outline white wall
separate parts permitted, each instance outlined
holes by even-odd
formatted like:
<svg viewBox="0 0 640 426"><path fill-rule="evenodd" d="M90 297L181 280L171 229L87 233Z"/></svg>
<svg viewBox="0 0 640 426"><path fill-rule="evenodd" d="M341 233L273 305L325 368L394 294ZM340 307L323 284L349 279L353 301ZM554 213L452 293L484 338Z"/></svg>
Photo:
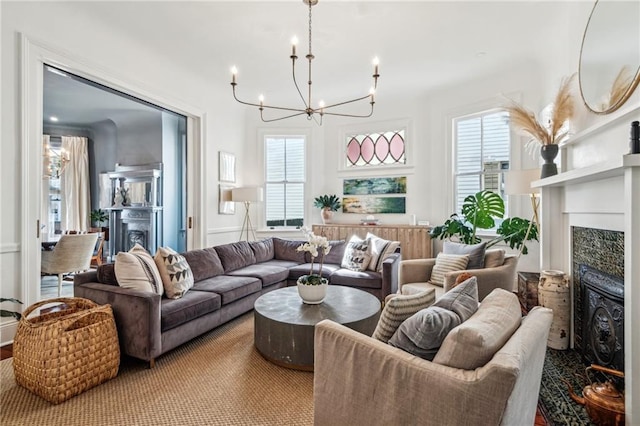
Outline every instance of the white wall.
<svg viewBox="0 0 640 426"><path fill-rule="evenodd" d="M0 284L0 294L4 297L23 298L24 285L35 286L39 283L24 283L23 273L20 269L22 253L21 231L22 227L21 168L21 106L20 89L21 56L19 33L45 44L52 49L105 75L115 76L117 80L146 93L157 93L161 98L172 100L202 112L205 122L203 162L202 194L195 194L204 200L205 217L197 218L207 234L204 241L211 242L211 237L221 225L217 211L217 150L233 151L242 157L244 146L243 109L231 100L227 82L217 82L197 74L198 63L178 63L172 60L170 52L158 55L137 43L136 39L115 30L97 14L91 14L93 2L85 2L80 13L74 8L74 2L62 3L1 2L1 81L2 105L1 116L2 154L0 162L3 207L0 211L0 264L3 279ZM2 318L0 344L10 341L13 335L13 321ZM236 214L227 225L239 229L241 217Z"/></svg>

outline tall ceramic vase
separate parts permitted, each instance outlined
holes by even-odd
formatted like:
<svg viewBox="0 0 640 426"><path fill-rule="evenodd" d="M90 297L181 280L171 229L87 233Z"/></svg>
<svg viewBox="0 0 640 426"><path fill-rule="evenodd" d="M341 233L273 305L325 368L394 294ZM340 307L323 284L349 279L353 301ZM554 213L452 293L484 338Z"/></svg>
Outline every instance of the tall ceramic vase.
<svg viewBox="0 0 640 426"><path fill-rule="evenodd" d="M547 145L543 145L540 150L540 154L544 161L541 170L541 179L555 175L558 173L556 163L555 165L554 160L558 154L559 148L557 144L549 144Z"/></svg>
<svg viewBox="0 0 640 426"><path fill-rule="evenodd" d="M564 272L555 270L541 270L538 291L539 305L553 310L553 318L547 343L548 347L560 350L565 350L569 348L570 334L570 321L571 313L569 281Z"/></svg>
<svg viewBox="0 0 640 426"><path fill-rule="evenodd" d="M334 215L334 212L329 209L331 208L326 207L321 210L321 213L323 224L326 224L331 223L332 220Z"/></svg>

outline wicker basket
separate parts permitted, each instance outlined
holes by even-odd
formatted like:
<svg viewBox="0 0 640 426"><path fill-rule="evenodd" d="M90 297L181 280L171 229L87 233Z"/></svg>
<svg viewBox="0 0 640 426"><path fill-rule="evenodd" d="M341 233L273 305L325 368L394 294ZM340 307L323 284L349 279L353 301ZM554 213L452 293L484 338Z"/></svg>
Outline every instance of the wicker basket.
<svg viewBox="0 0 640 426"><path fill-rule="evenodd" d="M18 326L13 345L13 364L15 377L17 383L50 402L57 404L100 384L116 376L119 368L120 353L115 323L110 305L99 305L87 299L79 298L58 298L42 301L31 305L23 314ZM62 308L28 319L29 314L44 304L63 302Z"/></svg>

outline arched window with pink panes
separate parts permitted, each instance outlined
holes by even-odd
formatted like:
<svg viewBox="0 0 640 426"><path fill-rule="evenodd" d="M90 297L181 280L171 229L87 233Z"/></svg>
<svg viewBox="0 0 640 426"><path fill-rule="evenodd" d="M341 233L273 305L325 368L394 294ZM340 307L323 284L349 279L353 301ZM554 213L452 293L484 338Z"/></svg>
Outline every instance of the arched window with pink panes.
<svg viewBox="0 0 640 426"><path fill-rule="evenodd" d="M346 164L348 168L357 167L392 165L406 165L405 140L405 130L398 130L375 133L348 135L346 138Z"/></svg>

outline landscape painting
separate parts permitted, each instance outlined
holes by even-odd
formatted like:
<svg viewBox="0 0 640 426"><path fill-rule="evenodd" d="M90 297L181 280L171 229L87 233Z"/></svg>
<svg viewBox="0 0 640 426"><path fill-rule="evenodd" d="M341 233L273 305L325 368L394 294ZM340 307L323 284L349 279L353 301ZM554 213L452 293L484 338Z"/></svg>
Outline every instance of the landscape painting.
<svg viewBox="0 0 640 426"><path fill-rule="evenodd" d="M406 197L344 197L342 202L343 208L343 213L370 214L397 213L402 214L406 213Z"/></svg>
<svg viewBox="0 0 640 426"><path fill-rule="evenodd" d="M405 175L402 177L374 178L356 179L345 179L343 183L343 195L369 195L392 194L406 194L406 183L407 179Z"/></svg>

